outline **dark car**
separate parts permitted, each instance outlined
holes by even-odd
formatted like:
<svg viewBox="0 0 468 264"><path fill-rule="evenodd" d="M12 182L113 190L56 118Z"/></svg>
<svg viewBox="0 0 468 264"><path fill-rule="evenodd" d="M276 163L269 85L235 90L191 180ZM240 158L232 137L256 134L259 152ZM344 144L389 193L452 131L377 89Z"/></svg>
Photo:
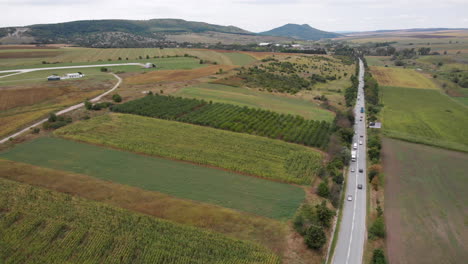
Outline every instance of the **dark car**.
<svg viewBox="0 0 468 264"><path fill-rule="evenodd" d="M363 173L363 169L361 167L359 170L360 173Z"/></svg>
<svg viewBox="0 0 468 264"><path fill-rule="evenodd" d="M363 187L362 184L358 184L357 188L360 189L364 188Z"/></svg>

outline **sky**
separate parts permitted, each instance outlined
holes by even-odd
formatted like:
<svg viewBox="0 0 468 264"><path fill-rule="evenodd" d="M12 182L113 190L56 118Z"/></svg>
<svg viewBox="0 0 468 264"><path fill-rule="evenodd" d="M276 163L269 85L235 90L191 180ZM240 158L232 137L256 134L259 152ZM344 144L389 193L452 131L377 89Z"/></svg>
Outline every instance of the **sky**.
<svg viewBox="0 0 468 264"><path fill-rule="evenodd" d="M178 18L193 21L198 21L222 25L233 25L254 32L259 32L269 30L287 23L308 24L316 28L328 31L367 31L383 29L426 28L440 27L457 28L461 27L468 28L468 0L313 0L163 0L133 0L129 1L119 0L0 0L0 27L21 26L35 24L65 22L79 20L116 19L130 19L143 20L157 18Z"/></svg>

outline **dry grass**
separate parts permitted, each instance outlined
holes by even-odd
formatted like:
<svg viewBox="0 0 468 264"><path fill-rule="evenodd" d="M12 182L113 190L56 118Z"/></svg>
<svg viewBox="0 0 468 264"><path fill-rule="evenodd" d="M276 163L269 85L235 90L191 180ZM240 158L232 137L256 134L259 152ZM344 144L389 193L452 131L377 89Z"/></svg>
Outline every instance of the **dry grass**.
<svg viewBox="0 0 468 264"><path fill-rule="evenodd" d="M22 51L20 52L0 52L0 59L23 58L41 58L52 57L60 55L63 52L55 51Z"/></svg>
<svg viewBox="0 0 468 264"><path fill-rule="evenodd" d="M415 70L410 69L394 68L387 67L371 66L371 73L381 86L391 86L411 88L432 89L438 89L437 85L434 82L424 75L420 73Z"/></svg>
<svg viewBox="0 0 468 264"><path fill-rule="evenodd" d="M112 81L105 81L87 80L85 81L79 81L71 83L49 83L38 85L25 84L2 88L0 91L0 117L0 137L5 136L41 118L45 117L50 113L70 105L78 103L88 98L95 97L112 86Z"/></svg>
<svg viewBox="0 0 468 264"><path fill-rule="evenodd" d="M143 74L136 74L125 78L124 84L135 85L163 82L178 81L186 81L199 78L206 76L213 75L221 69L224 71L226 71L234 68L234 66L226 66L215 65L191 70L172 70L156 71L150 72Z"/></svg>
<svg viewBox="0 0 468 264"><path fill-rule="evenodd" d="M97 201L103 202L130 210L139 212L180 223L212 230L237 238L249 240L263 244L277 253L281 253L285 247L285 240L287 228L286 224L274 220L256 216L221 207L173 197L162 193L148 191L125 185L100 180L84 175L38 167L26 164L0 159L0 173L1 177L70 194Z"/></svg>

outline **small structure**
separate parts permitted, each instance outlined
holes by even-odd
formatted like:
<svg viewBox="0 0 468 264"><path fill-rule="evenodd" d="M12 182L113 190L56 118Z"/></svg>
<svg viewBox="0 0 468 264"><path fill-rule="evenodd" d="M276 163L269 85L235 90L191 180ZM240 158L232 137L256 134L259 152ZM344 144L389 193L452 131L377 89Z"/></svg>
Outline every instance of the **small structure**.
<svg viewBox="0 0 468 264"><path fill-rule="evenodd" d="M50 75L52 76L48 76L47 79L49 81L57 81L61 80L61 77L57 75Z"/></svg>
<svg viewBox="0 0 468 264"><path fill-rule="evenodd" d="M258 46L262 47L269 46L272 44L270 43L265 42L263 43L259 43Z"/></svg>
<svg viewBox="0 0 468 264"><path fill-rule="evenodd" d="M369 124L369 128L375 128L380 129L382 127L382 123L380 122L370 122Z"/></svg>
<svg viewBox="0 0 468 264"><path fill-rule="evenodd" d="M148 63L150 62L146 63L144 67L147 68L156 68L156 65L152 63Z"/></svg>

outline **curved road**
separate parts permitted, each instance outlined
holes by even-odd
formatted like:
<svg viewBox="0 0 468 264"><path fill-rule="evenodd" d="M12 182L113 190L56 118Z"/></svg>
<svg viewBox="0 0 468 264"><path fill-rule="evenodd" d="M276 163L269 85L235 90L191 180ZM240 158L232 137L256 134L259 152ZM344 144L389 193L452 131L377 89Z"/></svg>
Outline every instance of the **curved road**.
<svg viewBox="0 0 468 264"><path fill-rule="evenodd" d="M10 139L18 136L28 131L32 128L37 126L40 125L48 120L47 118L46 118L31 125L25 128L20 131L10 135L0 140L0 144L2 144ZM94 102L101 100L101 98L107 95L113 91L118 88L122 81L120 77L113 73L111 73L118 81L114 86L113 88L94 98L89 101ZM57 115L61 115L69 112L75 110L84 106L84 103L79 103L81 104L74 105L60 111L55 114Z"/></svg>
<svg viewBox="0 0 468 264"><path fill-rule="evenodd" d="M357 142L357 157L355 162L351 162L349 168L345 193L345 199L343 207L343 214L338 236L338 241L334 253L332 262L336 264L362 264L363 260L364 243L366 236L366 192L367 185L366 162L366 124L365 113L360 112L361 107L365 108L364 97L364 65L360 59L359 64L360 70L359 75L358 98L354 111L355 111L356 123L354 129L356 133L353 138L353 145ZM347 201L348 195L352 195L352 201ZM362 184L362 189L358 189L358 184ZM359 120L362 115L362 121ZM362 172L358 171L362 168Z"/></svg>

